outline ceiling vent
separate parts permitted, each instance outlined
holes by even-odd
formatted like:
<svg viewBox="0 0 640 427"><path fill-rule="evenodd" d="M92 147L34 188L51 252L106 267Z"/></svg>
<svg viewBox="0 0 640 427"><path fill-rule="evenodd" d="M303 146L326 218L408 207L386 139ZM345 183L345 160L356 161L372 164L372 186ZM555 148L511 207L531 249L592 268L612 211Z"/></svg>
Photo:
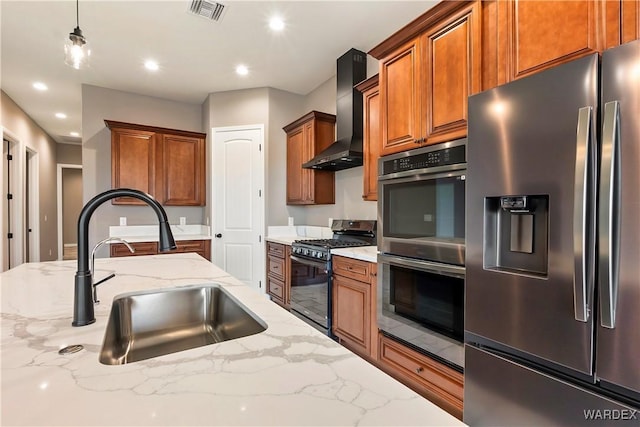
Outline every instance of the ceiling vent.
<svg viewBox="0 0 640 427"><path fill-rule="evenodd" d="M189 12L195 15L211 20L218 22L222 19L226 11L226 6L220 2L216 2L204 0L192 0L189 8Z"/></svg>

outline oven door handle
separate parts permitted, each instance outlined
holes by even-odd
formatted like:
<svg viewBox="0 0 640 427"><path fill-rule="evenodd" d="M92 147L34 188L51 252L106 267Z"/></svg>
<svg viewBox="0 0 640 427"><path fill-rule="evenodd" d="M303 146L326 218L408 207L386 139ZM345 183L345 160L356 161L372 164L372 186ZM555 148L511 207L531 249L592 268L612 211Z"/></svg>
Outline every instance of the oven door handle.
<svg viewBox="0 0 640 427"><path fill-rule="evenodd" d="M327 270L327 263L298 257L293 255L290 255L290 259L299 263L312 266L320 269L326 272Z"/></svg>
<svg viewBox="0 0 640 427"><path fill-rule="evenodd" d="M466 271L465 267L455 265L438 263L420 260L408 259L408 258L382 254L378 254L378 264L387 264L416 269L421 271L439 274L459 278L465 278Z"/></svg>

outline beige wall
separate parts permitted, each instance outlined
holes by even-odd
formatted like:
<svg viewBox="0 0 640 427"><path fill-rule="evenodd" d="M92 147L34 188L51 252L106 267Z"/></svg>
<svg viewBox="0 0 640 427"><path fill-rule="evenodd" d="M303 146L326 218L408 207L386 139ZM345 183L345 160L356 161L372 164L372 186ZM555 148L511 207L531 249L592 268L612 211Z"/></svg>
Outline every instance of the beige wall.
<svg viewBox="0 0 640 427"><path fill-rule="evenodd" d="M336 80L335 75L306 96L299 95L272 88L251 89L210 94L203 106L203 120L206 128L255 124L265 124L266 166L266 225L287 225L287 217L294 217L294 224L326 226L328 218L337 218L375 219L377 215L377 203L362 200L363 182L363 167L357 167L336 173L336 203L332 205L310 206L286 206L286 135L282 128L310 111L315 110L335 114L336 108ZM211 144L208 144L208 174L211 170ZM210 219L210 209L204 215Z"/></svg>
<svg viewBox="0 0 640 427"><path fill-rule="evenodd" d="M40 245L40 261L57 260L57 223L56 178L56 142L38 126L4 91L0 91L1 97L1 110L0 123L7 133L13 135L28 148L37 152L38 159L39 213ZM6 244L6 233L3 229L2 238Z"/></svg>
<svg viewBox="0 0 640 427"><path fill-rule="evenodd" d="M82 151L83 173L83 198L85 202L97 194L111 188L111 133L104 123L104 119L191 131L203 132L202 112L200 104L190 104L87 85L82 85L82 120L83 140ZM90 245L108 236L108 227L119 224L119 217L127 217L127 225L148 225L157 223L157 218L151 208L136 206L120 206L104 203L93 215L90 226ZM181 216L185 216L188 224L203 224L203 207L165 207L170 224L178 224Z"/></svg>
<svg viewBox="0 0 640 427"><path fill-rule="evenodd" d="M77 243L77 223L80 212L82 210L83 204L81 196L82 192L82 169L64 168L62 171L62 197L63 237L63 244L73 244Z"/></svg>
<svg viewBox="0 0 640 427"><path fill-rule="evenodd" d="M57 163L61 164L65 164L82 165L82 146L74 144L68 144L58 143L56 148L57 156ZM82 194L80 194L80 199L82 198Z"/></svg>

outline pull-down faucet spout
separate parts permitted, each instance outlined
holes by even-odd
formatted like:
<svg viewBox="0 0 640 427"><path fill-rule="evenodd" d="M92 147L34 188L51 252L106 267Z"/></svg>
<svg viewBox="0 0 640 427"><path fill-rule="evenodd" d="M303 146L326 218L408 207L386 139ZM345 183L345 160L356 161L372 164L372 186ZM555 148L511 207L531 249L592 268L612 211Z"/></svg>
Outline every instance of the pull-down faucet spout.
<svg viewBox="0 0 640 427"><path fill-rule="evenodd" d="M84 326L95 322L95 318L93 302L93 283L92 272L89 267L89 246L88 239L90 219L96 208L106 201L118 197L132 197L146 202L155 212L159 221L159 251L166 251L177 248L171 232L166 213L160 204L151 196L139 190L121 188L106 191L97 195L84 206L79 216L77 233L78 243L78 254L77 271L75 276L73 326Z"/></svg>

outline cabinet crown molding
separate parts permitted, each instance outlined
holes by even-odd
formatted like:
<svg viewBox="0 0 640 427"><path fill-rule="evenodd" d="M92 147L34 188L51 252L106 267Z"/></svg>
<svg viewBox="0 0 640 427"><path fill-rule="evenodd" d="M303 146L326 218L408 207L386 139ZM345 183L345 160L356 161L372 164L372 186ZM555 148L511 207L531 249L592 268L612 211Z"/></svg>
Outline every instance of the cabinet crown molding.
<svg viewBox="0 0 640 427"><path fill-rule="evenodd" d="M312 119L313 119L335 123L336 119L336 115L332 114L316 111L315 110L308 113L291 123L283 127L284 132L289 132L304 123Z"/></svg>
<svg viewBox="0 0 640 427"><path fill-rule="evenodd" d="M478 1L460 1L448 0L440 2L427 11L393 34L388 38L370 50L368 54L376 59L380 60L388 55L408 41L421 33L451 13L469 4Z"/></svg>
<svg viewBox="0 0 640 427"><path fill-rule="evenodd" d="M104 119L106 127L110 129L128 129L135 130L146 131L164 134L166 133L174 135L178 135L182 136L198 138L206 138L206 133L174 129L138 124L116 121Z"/></svg>

